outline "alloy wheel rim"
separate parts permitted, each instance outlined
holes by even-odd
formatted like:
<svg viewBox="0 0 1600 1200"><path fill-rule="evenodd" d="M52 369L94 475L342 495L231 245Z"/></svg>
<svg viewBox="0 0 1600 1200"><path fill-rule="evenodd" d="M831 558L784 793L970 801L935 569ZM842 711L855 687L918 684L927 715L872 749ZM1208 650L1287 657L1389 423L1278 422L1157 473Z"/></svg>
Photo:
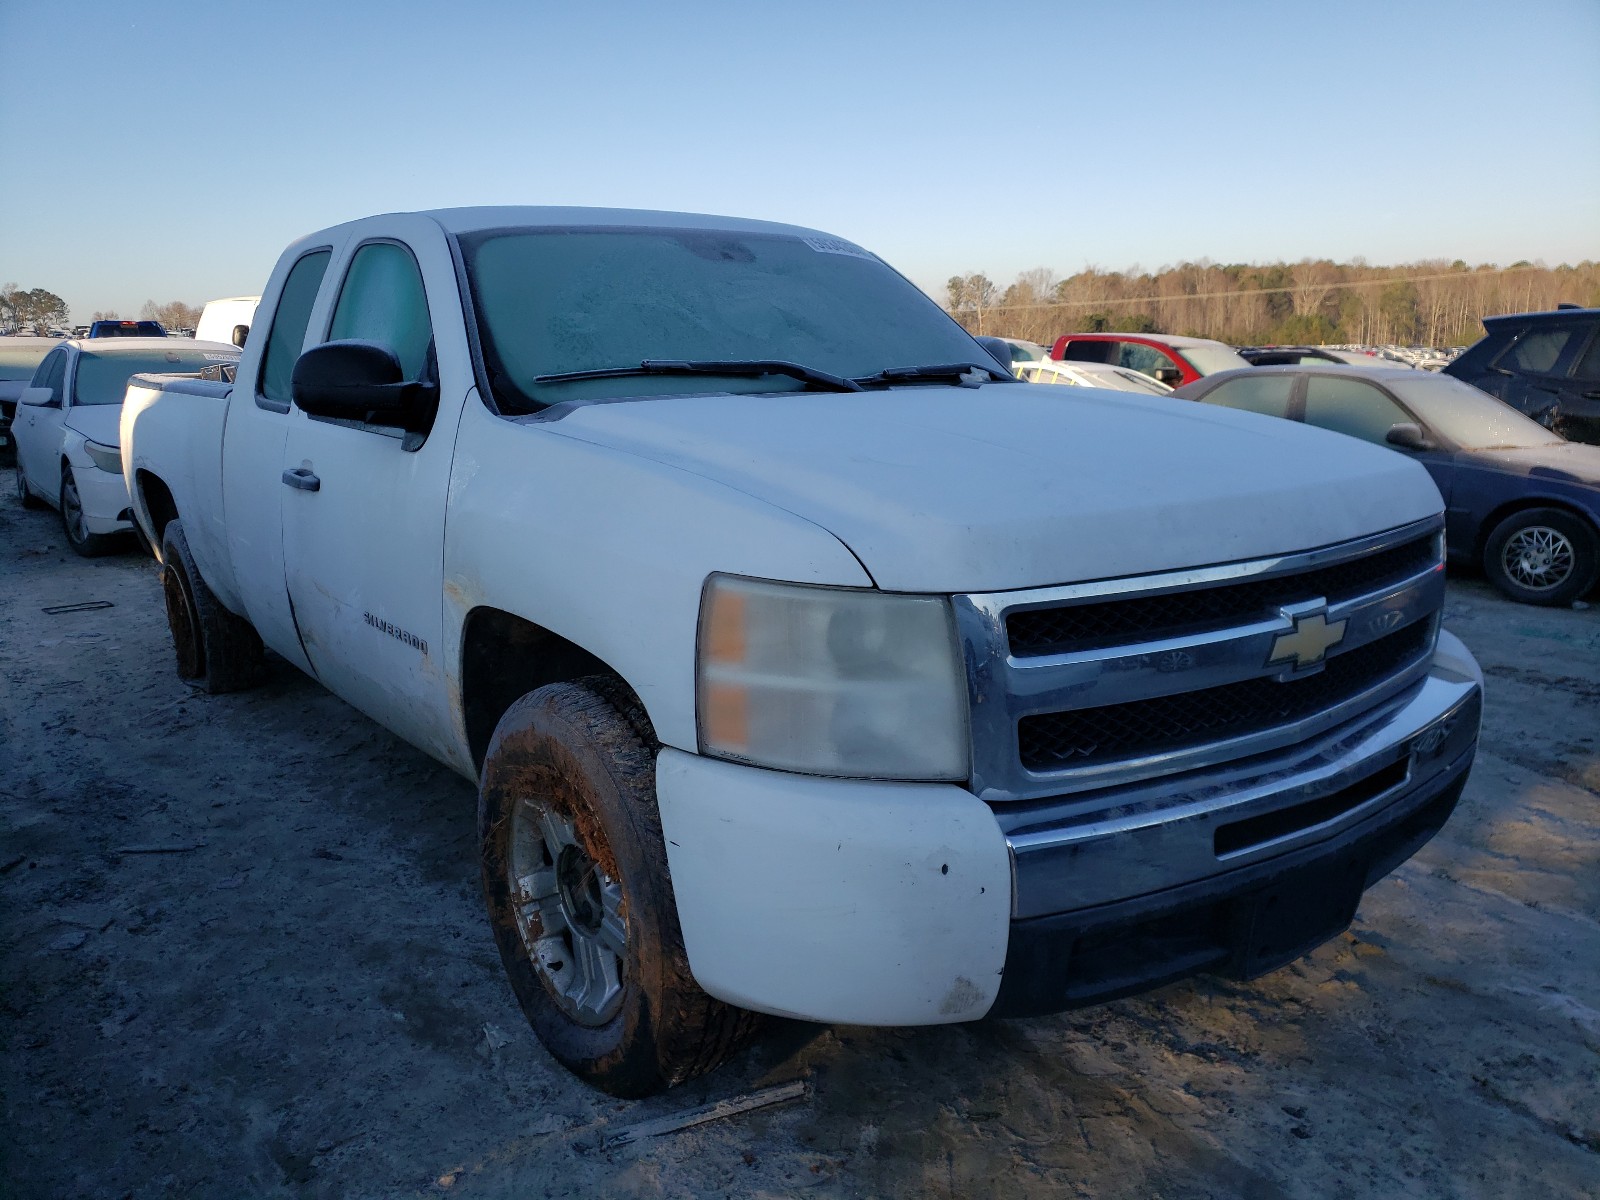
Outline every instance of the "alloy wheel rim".
<svg viewBox="0 0 1600 1200"><path fill-rule="evenodd" d="M627 928L621 888L594 860L570 820L536 801L523 799L513 809L508 881L518 933L537 974L564 1013L582 1025L599 1026L611 1020L622 1007Z"/></svg>
<svg viewBox="0 0 1600 1200"><path fill-rule="evenodd" d="M1532 526L1519 530L1508 539L1502 551L1501 562L1507 577L1520 586L1532 591L1548 591L1564 584L1574 570L1576 555L1570 539L1559 530L1546 526Z"/></svg>
<svg viewBox="0 0 1600 1200"><path fill-rule="evenodd" d="M63 514L68 535L75 544L81 544L89 537L80 499L73 480L68 476L63 489Z"/></svg>

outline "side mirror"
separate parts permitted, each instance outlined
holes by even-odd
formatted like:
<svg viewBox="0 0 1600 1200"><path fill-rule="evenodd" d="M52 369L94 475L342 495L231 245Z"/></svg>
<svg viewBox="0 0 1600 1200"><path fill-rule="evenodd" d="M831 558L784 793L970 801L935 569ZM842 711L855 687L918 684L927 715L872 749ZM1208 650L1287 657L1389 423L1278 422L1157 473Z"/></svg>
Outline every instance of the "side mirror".
<svg viewBox="0 0 1600 1200"><path fill-rule="evenodd" d="M250 329L250 325L237 324L233 326L231 337L232 344L242 349L245 345Z"/></svg>
<svg viewBox="0 0 1600 1200"><path fill-rule="evenodd" d="M1403 422L1392 425L1386 434L1385 440L1387 444L1410 450L1425 450L1433 448L1433 444L1426 438L1420 426L1411 422Z"/></svg>
<svg viewBox="0 0 1600 1200"><path fill-rule="evenodd" d="M437 400L437 384L405 380L397 355L387 346L371 341L347 340L324 343L305 351L296 362L291 375L291 394L295 404L309 414L406 428L425 427Z"/></svg>
<svg viewBox="0 0 1600 1200"><path fill-rule="evenodd" d="M52 389L43 387L30 387L23 390L19 397L20 404L38 407L58 407Z"/></svg>
<svg viewBox="0 0 1600 1200"><path fill-rule="evenodd" d="M1182 372L1176 367L1157 367L1153 373L1153 377L1158 381L1175 388L1182 379Z"/></svg>
<svg viewBox="0 0 1600 1200"><path fill-rule="evenodd" d="M975 338L979 345L1001 366L1009 371L1013 362L1012 352L1013 348L1001 338L989 336L980 336Z"/></svg>

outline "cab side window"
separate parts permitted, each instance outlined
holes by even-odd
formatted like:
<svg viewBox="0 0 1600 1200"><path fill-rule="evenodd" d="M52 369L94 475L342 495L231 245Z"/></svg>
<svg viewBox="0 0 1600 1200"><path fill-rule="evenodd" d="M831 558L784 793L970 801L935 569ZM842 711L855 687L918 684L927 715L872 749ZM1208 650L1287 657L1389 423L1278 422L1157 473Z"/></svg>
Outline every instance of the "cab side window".
<svg viewBox="0 0 1600 1200"><path fill-rule="evenodd" d="M397 244L379 242L360 247L353 259L345 278L333 316L328 340L360 339L381 343L394 351L400 361L404 380L413 381L429 377L432 330L420 271L410 252Z"/></svg>
<svg viewBox="0 0 1600 1200"><path fill-rule="evenodd" d="M295 263L288 276L274 313L261 371L260 395L285 411L291 399L291 378L294 365L303 349L309 318L324 275L331 259L331 251L323 250L306 255Z"/></svg>
<svg viewBox="0 0 1600 1200"><path fill-rule="evenodd" d="M1295 382L1293 374L1264 374L1258 375L1242 375L1222 384L1203 396L1204 402L1221 406L1278 417L1287 417Z"/></svg>
<svg viewBox="0 0 1600 1200"><path fill-rule="evenodd" d="M1169 368L1175 365L1169 357L1156 348L1141 343L1125 342L1118 344L1118 354L1115 364L1153 377L1156 370L1160 368Z"/></svg>
<svg viewBox="0 0 1600 1200"><path fill-rule="evenodd" d="M1325 376L1310 376L1307 382L1304 420L1308 424L1378 444L1385 444L1388 431L1394 424L1411 421L1406 412L1373 385L1358 380Z"/></svg>

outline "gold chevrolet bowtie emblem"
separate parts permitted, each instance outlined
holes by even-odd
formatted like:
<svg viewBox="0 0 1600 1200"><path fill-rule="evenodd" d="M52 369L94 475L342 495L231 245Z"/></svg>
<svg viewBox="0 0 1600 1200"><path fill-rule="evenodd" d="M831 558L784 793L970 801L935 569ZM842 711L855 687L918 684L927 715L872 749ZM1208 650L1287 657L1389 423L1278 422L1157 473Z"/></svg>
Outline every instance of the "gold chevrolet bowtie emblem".
<svg viewBox="0 0 1600 1200"><path fill-rule="evenodd" d="M1292 632L1283 634L1275 639L1268 665L1276 665L1293 659L1296 670L1322 661L1328 650L1342 641L1347 623L1345 619L1330 624L1322 611L1295 617L1295 627Z"/></svg>

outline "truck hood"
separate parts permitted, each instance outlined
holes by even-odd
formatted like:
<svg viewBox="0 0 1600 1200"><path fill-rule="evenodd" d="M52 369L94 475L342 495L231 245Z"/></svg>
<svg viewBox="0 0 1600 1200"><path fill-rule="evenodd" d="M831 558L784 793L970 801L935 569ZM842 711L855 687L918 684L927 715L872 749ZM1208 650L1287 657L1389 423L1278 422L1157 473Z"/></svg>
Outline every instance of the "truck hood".
<svg viewBox="0 0 1600 1200"><path fill-rule="evenodd" d="M101 405L75 405L68 409L64 422L67 427L81 434L88 440L110 447L118 447L120 443L120 428L121 404L105 404Z"/></svg>
<svg viewBox="0 0 1600 1200"><path fill-rule="evenodd" d="M851 549L881 589L916 592L983 592L1076 582L1263 557L1330 544L1422 519L1442 510L1440 495L1424 469L1396 452L1288 421L1160 397L1088 389L993 383L980 388L910 387L863 393L714 394L580 405L531 418L566 436L670 464L750 494L826 528Z"/></svg>

